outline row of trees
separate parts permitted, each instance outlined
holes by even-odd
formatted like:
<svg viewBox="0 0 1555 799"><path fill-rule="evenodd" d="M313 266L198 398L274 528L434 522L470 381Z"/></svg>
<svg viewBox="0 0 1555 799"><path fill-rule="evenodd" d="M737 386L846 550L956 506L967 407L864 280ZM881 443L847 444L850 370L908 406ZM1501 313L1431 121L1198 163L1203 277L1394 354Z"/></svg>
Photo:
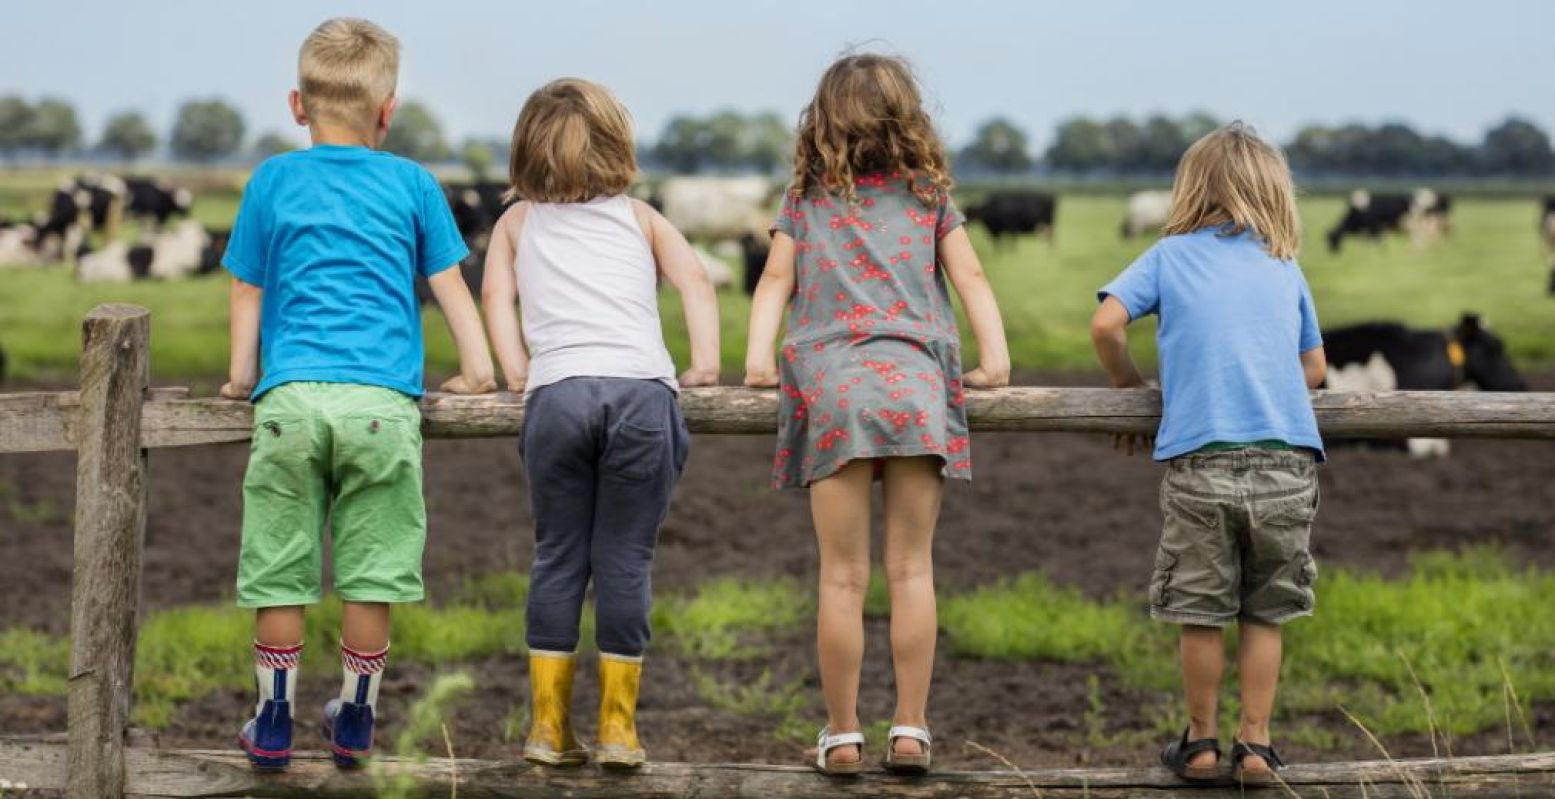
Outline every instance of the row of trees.
<svg viewBox="0 0 1555 799"><path fill-rule="evenodd" d="M1465 143L1421 133L1404 123L1305 127L1285 146L1295 168L1313 174L1388 176L1555 176L1555 151L1545 130L1514 116L1490 128L1479 143ZM1075 117L1060 123L1051 144L1039 159L1025 130L1004 117L983 122L957 158L958 169L1001 174L1022 174L1040 165L1067 173L1136 175L1170 173L1186 146L1221 123L1214 116L1200 112L1178 117L1157 114L1140 119ZM682 115L670 119L655 141L643 144L643 155L652 165L679 172L752 170L767 173L780 170L792 155L792 124L773 112L746 114L726 109L706 116ZM72 104L54 97L32 103L15 95L0 98L0 157L29 153L55 158L85 149L83 130ZM457 149L450 145L436 115L423 103L408 101L401 104L384 146L389 150L423 162L463 161L476 175L485 175L506 156L506 143L496 139L468 138ZM207 162L244 155L246 124L236 108L219 99L189 101L179 108L165 143L175 158ZM156 130L140 112L128 111L109 118L91 149L129 161L146 156L162 145ZM256 138L245 154L264 157L298 147L297 138L269 131Z"/></svg>

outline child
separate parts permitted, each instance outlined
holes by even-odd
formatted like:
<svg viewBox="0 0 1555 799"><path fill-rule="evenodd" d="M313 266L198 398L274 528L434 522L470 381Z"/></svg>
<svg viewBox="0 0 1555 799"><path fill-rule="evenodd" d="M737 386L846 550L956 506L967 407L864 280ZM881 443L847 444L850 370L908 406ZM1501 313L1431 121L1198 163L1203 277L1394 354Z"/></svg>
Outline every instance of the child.
<svg viewBox="0 0 1555 799"><path fill-rule="evenodd" d="M885 505L885 569L892 597L891 635L898 699L883 765L890 770L924 774L930 762L926 709L937 629L931 550L945 476L970 479L971 468L956 317L946 289L946 273L961 295L979 346L981 365L963 378L968 386L993 387L1008 383L1009 362L1000 313L949 193L951 183L943 150L906 62L875 54L843 57L827 70L801 119L792 186L774 230L772 250L753 300L745 383L755 387L781 386L781 410L774 482L778 488L808 486L820 553L818 655L829 724L820 733L814 767L826 774L855 774L862 770L863 743L856 706L863 647L862 610L869 574L870 491L873 480L882 479ZM780 370L773 348L783 310L792 300Z"/></svg>
<svg viewBox="0 0 1555 799"><path fill-rule="evenodd" d="M1280 623L1312 613L1315 570L1307 545L1318 499L1315 464L1324 455L1307 389L1321 385L1327 368L1312 297L1295 257L1301 239L1292 179L1283 155L1238 122L1200 138L1183 156L1177 172L1166 235L1098 294L1102 303L1091 324L1096 351L1116 388L1137 388L1145 383L1127 352L1126 324L1144 315L1156 314L1164 410L1155 445L1155 459L1169 464L1161 489L1164 526L1150 591L1152 617L1181 625L1181 664L1190 722L1181 739L1163 749L1162 762L1186 780L1216 779L1220 770L1216 701L1224 660L1222 628L1238 621L1242 720L1230 755L1234 774L1244 782L1269 782L1283 762L1270 743L1268 726L1281 662ZM1131 454L1135 439L1122 437Z"/></svg>
<svg viewBox="0 0 1555 799"><path fill-rule="evenodd" d="M341 694L325 708L324 728L338 766L357 767L370 752L378 688L388 653L390 603L422 600L421 564L425 535L418 398L422 394L423 342L412 278L425 274L449 324L460 353L461 373L443 386L448 392L475 393L493 390L491 363L475 306L456 266L467 253L438 184L426 170L409 161L378 151L394 112L399 42L370 21L334 18L315 29L301 47L298 88L288 98L296 123L308 126L314 147L268 159L255 170L247 186L223 264L232 274L230 380L221 395L256 402L251 458L244 482L244 520L237 588L238 605L257 609L254 650L260 702L239 738L253 765L267 769L289 765L296 672L303 640L304 606L318 601L325 521L332 527L335 590L345 602L340 640L344 677Z"/></svg>
<svg viewBox="0 0 1555 799"><path fill-rule="evenodd" d="M495 225L484 272L483 299L491 339L510 391L528 394L520 451L528 479L536 542L527 609L532 721L523 757L545 765L580 765L590 756L571 731L570 704L581 609L590 578L594 582L600 689L597 759L606 768L635 768L646 760L634 726L642 658L649 640L650 574L656 538L687 456L689 440L677 401L678 387L715 385L718 376L719 334L715 290L685 238L651 207L624 194L638 174L629 114L605 88L586 81L566 78L546 85L527 98L513 132L510 166L511 196L522 197ZM691 340L691 367L678 380L661 335L656 278L661 274L680 291ZM516 298L522 309L522 332L513 306Z"/></svg>

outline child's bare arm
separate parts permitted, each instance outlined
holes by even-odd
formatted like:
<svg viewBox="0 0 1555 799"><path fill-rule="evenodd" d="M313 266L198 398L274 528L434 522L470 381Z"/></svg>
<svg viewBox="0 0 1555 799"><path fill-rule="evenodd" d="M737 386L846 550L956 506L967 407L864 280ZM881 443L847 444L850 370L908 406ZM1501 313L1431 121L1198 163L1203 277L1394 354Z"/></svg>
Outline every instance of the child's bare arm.
<svg viewBox="0 0 1555 799"><path fill-rule="evenodd" d="M646 218L649 243L660 273L675 287L681 296L691 347L691 367L680 376L679 383L684 387L717 385L720 368L720 331L716 291L699 258L683 234L658 212L645 203L633 202L639 220Z"/></svg>
<svg viewBox="0 0 1555 799"><path fill-rule="evenodd" d="M1114 297L1107 296L1092 317L1091 336L1097 355L1115 388L1136 388L1145 386L1145 381L1128 352L1126 328L1130 321L1129 313L1124 305Z"/></svg>
<svg viewBox="0 0 1555 799"><path fill-rule="evenodd" d="M428 282L436 300L442 310L454 339L459 355L461 373L442 384L442 390L458 394L479 394L495 390L491 358L482 328L480 316L459 268L455 266L443 270L431 276Z"/></svg>
<svg viewBox="0 0 1555 799"><path fill-rule="evenodd" d="M980 388L994 388L1009 384L1011 364L1001 315L995 296L964 227L958 227L940 239L937 255L962 301L979 348L979 365L962 377L965 385Z"/></svg>
<svg viewBox="0 0 1555 799"><path fill-rule="evenodd" d="M781 318L795 289L795 241L788 234L780 232L774 236L762 275L753 294L749 325L745 385L752 387L773 387L779 384L775 352L776 339L781 323Z"/></svg>
<svg viewBox="0 0 1555 799"><path fill-rule="evenodd" d="M230 353L228 382L221 387L220 396L230 399L248 399L258 378L258 357L262 294L260 287L233 278L229 291L229 313Z"/></svg>
<svg viewBox="0 0 1555 799"><path fill-rule="evenodd" d="M508 391L523 392L527 381L529 359L515 305L517 301L516 275L514 271L516 231L526 212L525 203L518 203L504 213L495 226L487 249L482 286L482 301L487 331Z"/></svg>
<svg viewBox="0 0 1555 799"><path fill-rule="evenodd" d="M1321 345L1300 354L1300 358L1306 382L1309 389L1316 389L1322 386L1326 379L1327 366L1325 350Z"/></svg>

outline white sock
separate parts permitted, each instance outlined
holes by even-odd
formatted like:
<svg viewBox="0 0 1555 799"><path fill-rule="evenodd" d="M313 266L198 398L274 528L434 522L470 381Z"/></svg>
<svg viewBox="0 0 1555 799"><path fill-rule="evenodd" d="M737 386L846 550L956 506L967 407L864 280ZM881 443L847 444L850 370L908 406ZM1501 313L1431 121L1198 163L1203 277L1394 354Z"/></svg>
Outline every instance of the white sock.
<svg viewBox="0 0 1555 799"><path fill-rule="evenodd" d="M258 700L255 713L256 717L262 712L265 702L279 700L295 702L296 674L300 661L301 643L288 647L271 647L255 641L253 645L255 660L256 681L258 689Z"/></svg>
<svg viewBox="0 0 1555 799"><path fill-rule="evenodd" d="M355 651L342 645L341 650L343 673L342 689L339 697L342 702L350 702L370 705L376 712L376 704L383 672L385 668L389 649L387 645L380 651L375 653L364 653Z"/></svg>

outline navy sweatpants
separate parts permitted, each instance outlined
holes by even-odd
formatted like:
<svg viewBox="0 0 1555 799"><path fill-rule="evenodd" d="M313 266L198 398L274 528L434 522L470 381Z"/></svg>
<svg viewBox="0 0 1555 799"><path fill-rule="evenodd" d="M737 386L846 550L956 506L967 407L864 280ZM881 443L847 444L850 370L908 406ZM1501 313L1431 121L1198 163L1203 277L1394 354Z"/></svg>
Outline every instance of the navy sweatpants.
<svg viewBox="0 0 1555 799"><path fill-rule="evenodd" d="M634 657L643 655L650 637L651 567L658 532L689 451L689 439L674 391L656 380L579 377L540 387L528 399L519 446L529 485L536 541L526 612L528 646L534 650L570 652L577 648L581 609L589 581L593 579L596 605L596 640L601 653Z"/></svg>

